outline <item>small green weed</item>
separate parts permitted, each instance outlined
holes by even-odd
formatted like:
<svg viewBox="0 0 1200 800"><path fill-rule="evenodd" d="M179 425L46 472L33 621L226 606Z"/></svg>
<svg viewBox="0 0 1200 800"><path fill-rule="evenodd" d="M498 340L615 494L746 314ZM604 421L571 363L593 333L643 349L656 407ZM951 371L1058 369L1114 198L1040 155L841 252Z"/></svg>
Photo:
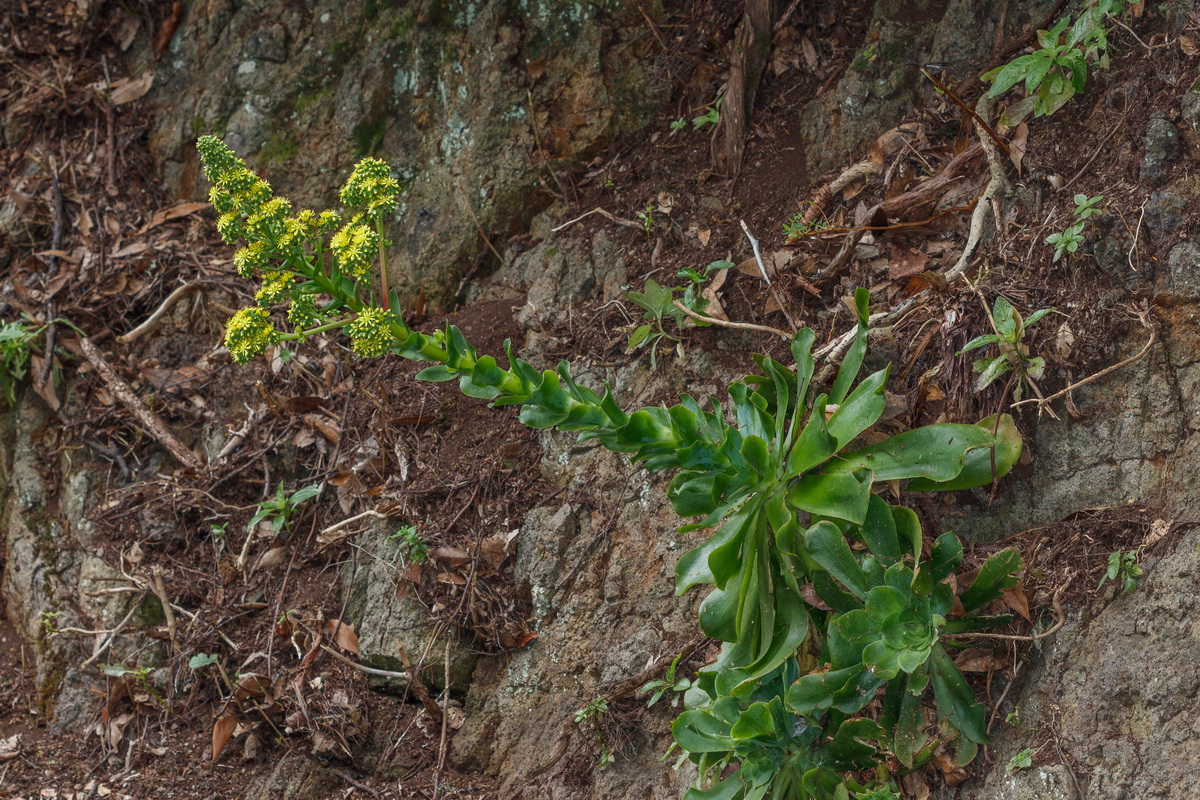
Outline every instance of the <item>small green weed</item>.
<svg viewBox="0 0 1200 800"><path fill-rule="evenodd" d="M33 343L50 324L64 324L82 335L87 335L67 320L59 318L53 320L49 323L37 325L26 315L25 321L13 320L0 325L0 393L10 406L15 404L17 387L27 374Z"/></svg>
<svg viewBox="0 0 1200 800"><path fill-rule="evenodd" d="M274 530L281 534L286 531L292 518L299 511L299 506L309 499L318 496L321 492L322 486L318 484L307 486L287 495L282 481L278 484L276 495L263 502L248 523L247 528L252 531L261 521L269 520Z"/></svg>
<svg viewBox="0 0 1200 800"><path fill-rule="evenodd" d="M1016 727L1021 725L1020 707L1016 706L1013 711L1006 714L1005 719L1006 724Z"/></svg>
<svg viewBox="0 0 1200 800"><path fill-rule="evenodd" d="M666 331L665 319L674 318L677 331L681 332L688 327L706 327L707 323L691 318L674 304L677 294L681 292L680 303L695 313L703 313L710 302L699 295L698 289L707 280L707 276L715 270L732 267L732 263L727 261L715 261L706 266L704 273L690 268L681 269L676 275L688 279L688 284L682 289L662 286L652 279L646 281L642 292L626 291L624 297L646 311L643 318L646 322L634 330L627 345L627 353L648 346L652 369L657 367L657 351L664 339L676 342L678 354L683 357L681 338Z"/></svg>
<svg viewBox="0 0 1200 800"><path fill-rule="evenodd" d="M1009 773L1014 773L1022 769L1029 769L1032 765L1032 759L1036 752L1034 748L1025 748L1012 757L1009 761L1006 768Z"/></svg>
<svg viewBox="0 0 1200 800"><path fill-rule="evenodd" d="M61 616L62 612L57 611L53 612L49 611L44 611L40 614L39 621L47 638L49 638L58 634L57 621Z"/></svg>
<svg viewBox="0 0 1200 800"><path fill-rule="evenodd" d="M828 222L823 219L810 222L806 221L806 211L799 211L783 224L783 230L788 240L793 240L798 239L807 234L817 231L823 230L828 227Z"/></svg>
<svg viewBox="0 0 1200 800"><path fill-rule="evenodd" d="M1103 195L1092 197L1082 194L1078 194L1073 197L1076 206L1074 213L1074 223L1059 233L1052 234L1045 239L1046 243L1052 245L1055 249L1053 261L1057 262L1066 253L1075 253L1083 242L1082 232L1088 219L1102 212L1096 207L1100 201L1104 199Z"/></svg>
<svg viewBox="0 0 1200 800"><path fill-rule="evenodd" d="M635 216L642 220L644 231L648 238L653 236L654 222L654 216L656 209L655 204L650 203L641 211L635 212Z"/></svg>
<svg viewBox="0 0 1200 800"><path fill-rule="evenodd" d="M704 113L691 119L691 122L694 130L700 130L709 125L716 126L720 120L720 109L723 101L723 97L718 97L715 101L707 106Z"/></svg>
<svg viewBox="0 0 1200 800"><path fill-rule="evenodd" d="M670 123L671 136L687 128L688 122L685 117L680 117Z"/></svg>
<svg viewBox="0 0 1200 800"><path fill-rule="evenodd" d="M1138 587L1138 580L1143 573L1143 569L1139 562L1139 554L1137 550L1132 550L1127 552L1116 551L1110 554L1106 571L1097 588L1102 588L1107 581L1111 580L1120 582L1125 593L1130 594L1134 593Z"/></svg>
<svg viewBox="0 0 1200 800"><path fill-rule="evenodd" d="M602 696L598 696L581 709L576 710L574 720L577 725L590 729L591 737L601 747L597 765L600 769L613 763L615 758L605 738L603 730L603 723L609 708L608 700Z"/></svg>
<svg viewBox="0 0 1200 800"><path fill-rule="evenodd" d="M428 560L428 544L419 534L416 525L405 525L389 536L387 540L397 542L401 553L408 563L417 564L422 563Z"/></svg>
<svg viewBox="0 0 1200 800"><path fill-rule="evenodd" d="M1027 96L1008 108L1000 119L1005 125L1015 124L1032 111L1036 118L1052 114L1084 89L1089 69L1107 69L1110 63L1105 22L1125 9L1126 0L1089 0L1073 26L1069 17L1065 17L1049 30L1037 31L1038 49L984 75L983 80L993 83L988 96L997 97L1023 81Z"/></svg>
<svg viewBox="0 0 1200 800"><path fill-rule="evenodd" d="M214 654L208 654L200 653L191 657L188 662L188 666L194 670L198 670L217 663L218 657Z"/></svg>
<svg viewBox="0 0 1200 800"><path fill-rule="evenodd" d="M692 680L685 678L676 679L676 671L682 654L678 654L671 662L664 679L651 681L642 686L637 692L638 696L653 692L647 703L647 708L653 707L663 696L668 690L675 693L671 700L672 707L677 707L682 694L692 688Z"/></svg>
<svg viewBox="0 0 1200 800"><path fill-rule="evenodd" d="M992 318L996 333L979 336L969 342L957 353L961 354L987 345L996 344L1000 354L994 357L977 359L973 364L973 371L979 374L975 389L980 392L997 379L1011 371L1016 370L1020 379L1014 391L1014 399L1020 400L1023 383L1035 387L1033 382L1040 379L1044 372L1045 362L1043 357L1029 357L1030 350L1024 339L1026 330L1055 309L1047 308L1036 310L1026 321L1005 297L999 295L994 302Z"/></svg>

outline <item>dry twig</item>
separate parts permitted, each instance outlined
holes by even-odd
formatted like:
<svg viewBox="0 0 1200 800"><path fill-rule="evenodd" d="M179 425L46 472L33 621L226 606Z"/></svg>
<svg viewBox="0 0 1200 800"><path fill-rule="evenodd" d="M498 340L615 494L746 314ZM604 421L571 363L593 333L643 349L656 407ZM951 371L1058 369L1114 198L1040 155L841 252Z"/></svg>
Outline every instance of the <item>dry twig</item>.
<svg viewBox="0 0 1200 800"><path fill-rule="evenodd" d="M152 437L165 447L178 461L188 468L198 472L204 471L205 465L201 457L182 443L167 427L158 416L151 412L139 398L127 382L120 378L103 357L89 338L81 338L80 343L83 354L96 370L110 391L138 420Z"/></svg>

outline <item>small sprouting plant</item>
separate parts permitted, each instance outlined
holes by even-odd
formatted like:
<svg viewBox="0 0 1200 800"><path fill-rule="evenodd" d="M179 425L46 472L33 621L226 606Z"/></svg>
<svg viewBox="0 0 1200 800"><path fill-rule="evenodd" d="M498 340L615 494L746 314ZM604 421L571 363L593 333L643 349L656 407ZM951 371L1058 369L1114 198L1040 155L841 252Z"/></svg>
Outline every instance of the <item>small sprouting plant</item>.
<svg viewBox="0 0 1200 800"><path fill-rule="evenodd" d="M34 341L51 323L64 324L81 333L79 329L68 321L60 318L41 325L34 324L27 316L26 321L14 320L0 324L0 394L10 407L15 404L17 387L26 376Z"/></svg>
<svg viewBox="0 0 1200 800"><path fill-rule="evenodd" d="M278 484L275 496L263 502L248 523L247 528L252 531L261 521L268 520L277 533L285 532L292 518L299 511L299 506L309 499L319 495L322 488L321 484L316 484L304 487L288 495L282 481Z"/></svg>
<svg viewBox="0 0 1200 800"><path fill-rule="evenodd" d="M629 339L627 353L648 346L652 369L657 367L657 351L664 339L676 342L678 355L684 357L680 337L667 332L665 319L674 318L677 331L681 332L688 327L706 327L708 323L690 317L675 304L678 293L680 303L693 312L700 314L707 309L709 301L701 296L698 290L712 271L733 266L729 261L716 261L709 264L703 273L691 268L681 269L676 275L688 279L688 284L682 289L662 286L652 279L646 281L642 292L626 291L624 297L645 310L643 317L645 322L634 330Z"/></svg>
<svg viewBox="0 0 1200 800"><path fill-rule="evenodd" d="M418 564L428 560L428 544L419 534L416 526L411 524L403 526L388 536L389 541L394 541L398 543L400 551L409 563Z"/></svg>
<svg viewBox="0 0 1200 800"><path fill-rule="evenodd" d="M983 80L993 82L988 96L997 97L1023 81L1027 96L1008 108L1000 119L1005 124L1014 124L1032 111L1036 118L1052 114L1084 89L1089 69L1106 69L1109 65L1106 20L1124 10L1126 0L1090 0L1073 26L1069 17L1063 17L1052 29L1037 31L1038 49L984 75Z"/></svg>
<svg viewBox="0 0 1200 800"><path fill-rule="evenodd" d="M1127 552L1116 551L1110 554L1106 571L1097 588L1101 589L1108 580L1119 581L1125 594L1132 594L1138 587L1138 580L1144 571L1139 562L1139 554L1137 550L1132 550Z"/></svg>
<svg viewBox="0 0 1200 800"><path fill-rule="evenodd" d="M812 221L806 221L806 211L799 211L783 224L783 230L787 239L792 240L798 239L807 234L827 228L829 223L823 219Z"/></svg>
<svg viewBox="0 0 1200 800"><path fill-rule="evenodd" d="M1022 384L1039 380L1044 372L1045 362L1043 357L1030 357L1030 350L1024 340L1027 329L1055 309L1049 308L1038 309L1025 320L1006 298L998 296L994 303L991 317L996 333L979 336L969 342L957 353L961 354L988 345L996 344L999 350L999 356L976 359L972 370L978 374L975 390L982 391L997 379L1015 369L1020 379L1014 391L1014 398L1020 400Z"/></svg>
<svg viewBox="0 0 1200 800"><path fill-rule="evenodd" d="M1013 711L1006 714L1005 719L1006 724L1016 727L1021 725L1020 707L1016 706Z"/></svg>
<svg viewBox="0 0 1200 800"><path fill-rule="evenodd" d="M720 108L724 97L718 97L715 101L707 106L704 113L693 118L691 122L694 130L700 130L709 125L717 125L720 120Z"/></svg>
<svg viewBox="0 0 1200 800"><path fill-rule="evenodd" d="M1100 213L1100 209L1096 207L1105 196L1088 197L1084 194L1078 194L1073 197L1076 204L1074 212L1074 223L1061 232L1049 235L1045 241L1056 249L1052 261L1057 262L1065 253L1075 253L1083 242L1082 232L1087 219Z"/></svg>
<svg viewBox="0 0 1200 800"><path fill-rule="evenodd" d="M674 692L671 702L672 707L677 707L682 693L688 691L692 686L692 680L685 678L676 678L676 672L682 653L674 658L667 671L664 679L651 681L642 686L637 692L638 696L653 692L647 703L647 708L653 707L663 696L668 691Z"/></svg>
<svg viewBox="0 0 1200 800"><path fill-rule="evenodd" d="M680 117L672 122L669 125L672 136L677 133L687 128L688 120L684 117Z"/></svg>
<svg viewBox="0 0 1200 800"><path fill-rule="evenodd" d="M1097 207L1098 203L1104 199L1103 195L1089 197L1085 194L1080 193L1075 195L1073 199L1076 204L1074 212L1075 218L1079 221L1084 221L1102 212Z"/></svg>
<svg viewBox="0 0 1200 800"><path fill-rule="evenodd" d="M608 711L609 704L607 698L598 696L582 708L576 710L574 720L576 724L590 729L591 738L601 747L597 765L600 769L614 763L615 757L606 740L603 729L603 723Z"/></svg>
<svg viewBox="0 0 1200 800"><path fill-rule="evenodd" d="M191 669L198 670L217 663L218 659L217 655L213 654L209 654L199 653L191 657L188 662L188 665Z"/></svg>
<svg viewBox="0 0 1200 800"><path fill-rule="evenodd" d="M58 632L57 621L61 616L62 612L58 611L44 611L40 614L39 621L47 638L55 636Z"/></svg>
<svg viewBox="0 0 1200 800"><path fill-rule="evenodd" d="M1029 769L1032 765L1032 759L1036 751L1032 748L1025 748L1012 757L1009 761L1006 768L1009 773L1014 773L1022 769Z"/></svg>
<svg viewBox="0 0 1200 800"><path fill-rule="evenodd" d="M649 237L653 236L654 220L654 214L657 209L654 203L648 203L642 211L635 212L635 216L642 220L644 232Z"/></svg>
<svg viewBox="0 0 1200 800"><path fill-rule="evenodd" d="M0 390L10 406L15 404L17 386L27 373L31 345L38 331L34 326L15 320L5 323L0 329Z"/></svg>

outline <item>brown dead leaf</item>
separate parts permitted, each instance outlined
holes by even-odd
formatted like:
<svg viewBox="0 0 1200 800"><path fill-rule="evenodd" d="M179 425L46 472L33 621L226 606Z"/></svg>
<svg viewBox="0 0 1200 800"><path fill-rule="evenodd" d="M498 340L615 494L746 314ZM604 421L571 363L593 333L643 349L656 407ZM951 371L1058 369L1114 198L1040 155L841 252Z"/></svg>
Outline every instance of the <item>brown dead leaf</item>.
<svg viewBox="0 0 1200 800"><path fill-rule="evenodd" d="M1195 37L1185 34L1180 34L1178 38L1181 49L1186 56L1195 56L1200 53L1200 48Z"/></svg>
<svg viewBox="0 0 1200 800"><path fill-rule="evenodd" d="M305 424L321 435L326 441L335 446L339 444L340 440L340 430L337 424L330 418L323 415L307 414L302 417Z"/></svg>
<svg viewBox="0 0 1200 800"><path fill-rule="evenodd" d="M912 277L925 271L926 265L930 259L929 253L894 245L890 248L888 266L888 278L893 280Z"/></svg>
<svg viewBox="0 0 1200 800"><path fill-rule="evenodd" d="M272 690L271 682L264 676L254 673L244 673L240 677L236 685L235 697L240 700L266 697Z"/></svg>
<svg viewBox="0 0 1200 800"><path fill-rule="evenodd" d="M706 228L698 231L697 234L697 238L702 247L707 247L711 237L711 229Z"/></svg>
<svg viewBox="0 0 1200 800"><path fill-rule="evenodd" d="M470 555L462 548L451 546L443 546L435 549L433 553L434 557L440 561L451 566L457 566L470 562Z"/></svg>
<svg viewBox="0 0 1200 800"><path fill-rule="evenodd" d="M816 72L819 64L819 58L815 46L808 37L804 37L801 41L800 45L802 54L806 65L810 71Z"/></svg>
<svg viewBox="0 0 1200 800"><path fill-rule="evenodd" d="M927 800L930 796L931 792L930 788L918 772L914 772L902 777L902 784L907 796L913 800Z"/></svg>
<svg viewBox="0 0 1200 800"><path fill-rule="evenodd" d="M1009 155L1017 171L1020 176L1022 162L1026 152L1029 131L1029 127L1025 122L1021 122L1016 128L1010 139L1009 148Z"/></svg>
<svg viewBox="0 0 1200 800"><path fill-rule="evenodd" d="M16 733L5 739L0 739L0 762L6 761L19 757L21 750L20 745L20 741L22 737L20 733Z"/></svg>
<svg viewBox="0 0 1200 800"><path fill-rule="evenodd" d="M953 660L959 671L973 673L987 673L991 671L1003 669L1008 666L1007 660L1001 657L996 657L990 650L978 649L972 649L962 653Z"/></svg>
<svg viewBox="0 0 1200 800"><path fill-rule="evenodd" d="M1028 621L1032 621L1030 616L1028 599L1022 586L1019 582L1017 585L1003 590L1001 596L1001 600L1013 611Z"/></svg>
<svg viewBox="0 0 1200 800"><path fill-rule="evenodd" d="M206 202L181 202L164 209L155 212L147 223L138 231L138 235L143 234L149 230L169 221L187 216L207 208L210 204Z"/></svg>
<svg viewBox="0 0 1200 800"><path fill-rule="evenodd" d="M252 571L268 570L278 566L284 562L287 552L287 547L277 547L267 551L259 558Z"/></svg>
<svg viewBox="0 0 1200 800"><path fill-rule="evenodd" d="M825 611L831 610L824 600L820 598L812 584L804 584L800 589L800 593L806 604L813 608Z"/></svg>
<svg viewBox="0 0 1200 800"><path fill-rule="evenodd" d="M356 654L360 653L358 638L352 625L335 619L325 621L325 631L327 636L332 637L337 644L344 650Z"/></svg>
<svg viewBox="0 0 1200 800"><path fill-rule="evenodd" d="M122 78L101 87L110 91L109 98L110 102L115 106L126 104L134 101L145 95L150 90L154 78L153 71L147 70L140 78Z"/></svg>
<svg viewBox="0 0 1200 800"><path fill-rule="evenodd" d="M437 574L437 580L442 583L446 583L458 586L466 585L467 580L461 576L453 573L445 572Z"/></svg>
<svg viewBox="0 0 1200 800"><path fill-rule="evenodd" d="M220 718L215 722L212 735L212 764L216 763L232 736L237 724L237 715L229 714Z"/></svg>
<svg viewBox="0 0 1200 800"><path fill-rule="evenodd" d="M941 770L943 778L949 786L956 787L966 781L969 776L965 769L953 763L949 756L943 752L939 752L934 756L933 760L936 766Z"/></svg>
<svg viewBox="0 0 1200 800"><path fill-rule="evenodd" d="M295 396L283 400L280 405L285 412L292 414L307 414L317 411L320 407L322 402L322 398L315 396Z"/></svg>

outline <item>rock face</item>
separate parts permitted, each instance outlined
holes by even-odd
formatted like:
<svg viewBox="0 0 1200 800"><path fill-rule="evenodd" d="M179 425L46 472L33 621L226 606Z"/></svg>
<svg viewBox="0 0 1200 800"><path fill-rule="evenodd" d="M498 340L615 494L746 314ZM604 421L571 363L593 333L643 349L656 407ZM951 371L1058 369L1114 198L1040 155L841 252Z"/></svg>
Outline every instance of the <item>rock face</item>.
<svg viewBox="0 0 1200 800"><path fill-rule="evenodd" d="M1021 726L1004 730L996 742L994 758L1001 765L1022 748L1038 745L1034 731L1054 730L1061 749L1079 765L1074 778L1088 800L1117 800L1121 798L1180 798L1193 796L1198 763L1195 742L1200 735L1200 673L1194 667L1200 657L1200 619L1194 585L1200 566L1200 530L1186 534L1175 549L1152 565L1133 595L1118 595L1092 617L1071 620L1037 665L1028 690L1019 698ZM995 769L984 782L965 791L963 800L1039 800L1076 797L1072 779L1063 764L1045 768L1036 767L1010 775Z"/></svg>
<svg viewBox="0 0 1200 800"><path fill-rule="evenodd" d="M432 297L446 292L484 247L474 219L489 233L519 233L557 191L551 169L576 162L618 134L645 123L657 108L656 96L647 88L640 57L653 40L636 3L530 0L399 3L392 0L216 2L191 5L157 71L152 97L159 105L152 141L166 185L177 195L197 196L203 192L193 143L198 134L217 134L273 182L279 191L297 202L322 207L336 203L336 189L351 165L364 155L385 154L407 192L389 232L396 243L389 265L394 284L403 295L423 286ZM657 13L656 3L644 3L646 13Z"/></svg>
<svg viewBox="0 0 1200 800"><path fill-rule="evenodd" d="M943 68L960 79L974 69L987 69L996 32L1004 15L1000 4L958 0L881 0L875 4L864 47L858 51L833 89L806 104L801 115L800 128L806 147L808 174L815 178L861 157L862 148L935 96L932 84L920 74L923 64L937 71ZM1015 37L1016 25L1026 26L1042 20L1056 5L1046 0L1022 3L1008 12L1005 36Z"/></svg>

